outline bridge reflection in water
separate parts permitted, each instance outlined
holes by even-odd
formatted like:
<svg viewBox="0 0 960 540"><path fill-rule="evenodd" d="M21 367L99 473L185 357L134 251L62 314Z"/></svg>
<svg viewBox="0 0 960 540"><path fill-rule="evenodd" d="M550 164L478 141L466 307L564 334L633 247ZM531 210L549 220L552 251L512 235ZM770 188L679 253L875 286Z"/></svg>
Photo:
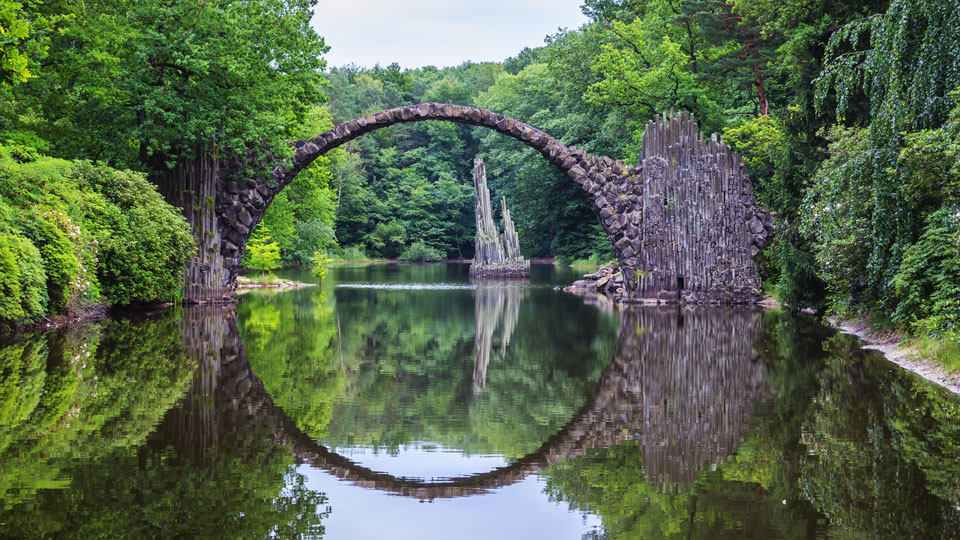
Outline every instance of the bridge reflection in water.
<svg viewBox="0 0 960 540"><path fill-rule="evenodd" d="M423 500L468 496L510 485L563 459L584 455L589 449L635 441L640 446L646 479L667 492L682 492L695 482L702 467L714 467L735 453L743 441L757 400L767 392L763 381L766 368L754 346L761 328L760 312L750 308L642 307L621 309L617 344L594 392L570 421L536 450L506 465L480 474L429 481L376 472L334 452L306 434L274 402L248 363L238 329L236 312L228 308L187 308L183 322L188 351L199 363L190 391L181 407L167 415L160 429L164 439L184 454L202 458L223 447L239 450L238 455L261 455L265 452L292 451L298 462L326 470L339 479L364 487ZM482 393L490 359L495 328L503 324L502 347L506 347L523 293L521 288L483 287L477 290L474 392Z"/></svg>

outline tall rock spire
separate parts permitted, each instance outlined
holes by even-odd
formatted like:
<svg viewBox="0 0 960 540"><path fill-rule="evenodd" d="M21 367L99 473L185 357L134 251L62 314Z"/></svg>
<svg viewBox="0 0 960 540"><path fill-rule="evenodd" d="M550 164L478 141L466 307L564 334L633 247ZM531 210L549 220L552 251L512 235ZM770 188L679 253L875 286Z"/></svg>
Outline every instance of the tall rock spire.
<svg viewBox="0 0 960 540"><path fill-rule="evenodd" d="M504 233L501 237L494 221L491 200L487 183L484 161L477 156L474 163L475 211L477 228L474 259L470 271L471 278L525 278L530 276L529 262L525 261L520 253L518 237L504 198L501 200L504 220Z"/></svg>

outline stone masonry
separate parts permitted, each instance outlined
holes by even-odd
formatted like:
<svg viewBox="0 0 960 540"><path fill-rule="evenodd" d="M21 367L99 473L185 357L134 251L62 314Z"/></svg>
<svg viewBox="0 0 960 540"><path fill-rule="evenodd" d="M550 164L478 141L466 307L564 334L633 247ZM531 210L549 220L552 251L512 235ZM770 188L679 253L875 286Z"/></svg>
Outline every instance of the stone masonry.
<svg viewBox="0 0 960 540"><path fill-rule="evenodd" d="M634 167L608 157L595 157L574 146L568 147L542 131L524 123L486 110L450 104L424 103L388 110L352 120L307 140L295 141L293 159L279 160L268 152L252 152L245 163L235 157L220 166L216 205L223 262L228 283L234 283L247 240L275 196L305 167L319 156L366 133L398 123L441 120L485 127L517 139L540 152L545 158L565 173L581 190L612 243L623 274L627 302L651 301L704 303L741 303L759 300L760 278L751 258L773 233L771 217L756 203L740 159L721 140L704 139L692 117L683 113L652 121L645 136L639 164Z"/></svg>

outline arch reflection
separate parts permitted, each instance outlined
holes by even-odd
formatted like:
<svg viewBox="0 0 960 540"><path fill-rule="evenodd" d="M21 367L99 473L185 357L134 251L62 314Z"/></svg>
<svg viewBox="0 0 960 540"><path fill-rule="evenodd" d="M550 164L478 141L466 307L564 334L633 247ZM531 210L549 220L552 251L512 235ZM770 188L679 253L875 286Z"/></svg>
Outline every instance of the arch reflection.
<svg viewBox="0 0 960 540"><path fill-rule="evenodd" d="M641 446L646 477L666 491L681 491L694 482L700 469L716 465L735 453L745 435L756 402L764 391L763 379L766 368L754 346L762 322L753 309L687 307L633 307L621 311L617 344L593 394L569 422L536 450L506 465L483 473L433 481L391 475L369 469L334 452L300 430L271 397L248 362L233 311L219 308L190 308L184 315L184 328L189 334L188 351L200 365L183 406L167 415L161 428L169 444L198 457L224 446L246 448L253 453L291 451L297 462L324 469L345 481L364 487L424 500L468 496L512 484L565 458L583 455L588 449L636 441ZM479 290L476 302L478 333L475 342L474 390L482 391L496 327L503 324L502 348L508 342L522 294L519 289L493 288Z"/></svg>

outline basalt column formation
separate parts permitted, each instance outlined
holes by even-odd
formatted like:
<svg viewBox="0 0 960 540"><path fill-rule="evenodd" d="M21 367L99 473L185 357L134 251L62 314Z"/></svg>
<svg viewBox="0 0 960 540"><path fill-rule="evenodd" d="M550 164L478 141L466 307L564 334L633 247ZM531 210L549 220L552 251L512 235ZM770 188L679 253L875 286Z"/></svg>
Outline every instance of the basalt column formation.
<svg viewBox="0 0 960 540"><path fill-rule="evenodd" d="M488 278L530 278L529 262L525 261L520 253L518 237L504 197L502 204L504 227L504 235L500 235L493 218L493 211L487 182L484 161L478 157L474 160L475 211L477 228L475 244L475 255L470 270L470 276L477 279Z"/></svg>
<svg viewBox="0 0 960 540"><path fill-rule="evenodd" d="M706 140L690 114L682 112L669 118L659 116L649 123L643 137L640 158L642 181L639 204L642 214L639 225L640 247L637 259L638 272L632 296L636 298L693 303L751 303L760 299L761 280L753 258L773 234L772 218L756 201L741 159L715 135Z"/></svg>

